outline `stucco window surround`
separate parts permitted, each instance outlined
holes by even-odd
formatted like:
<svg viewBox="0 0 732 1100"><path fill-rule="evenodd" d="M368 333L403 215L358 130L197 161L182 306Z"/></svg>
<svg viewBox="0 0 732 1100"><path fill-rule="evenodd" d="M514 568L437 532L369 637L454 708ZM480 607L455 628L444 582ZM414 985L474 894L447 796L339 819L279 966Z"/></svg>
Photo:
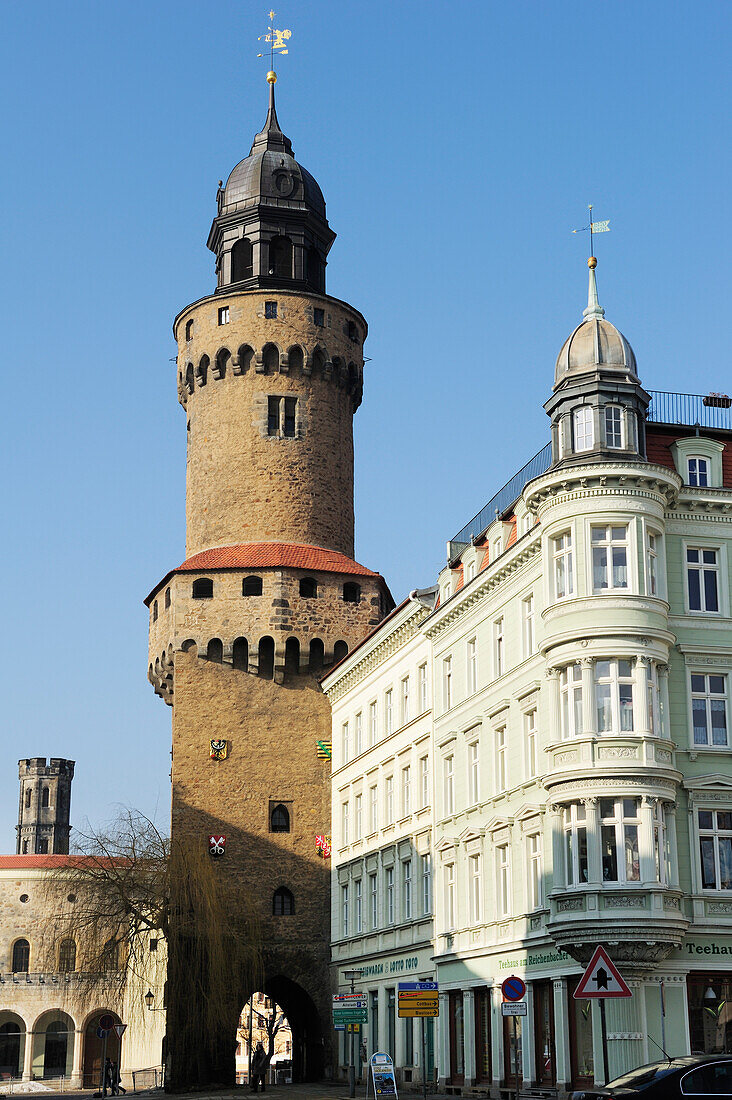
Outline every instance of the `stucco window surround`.
<svg viewBox="0 0 732 1100"><path fill-rule="evenodd" d="M686 615L708 618L725 618L730 616L729 603L727 543L725 539L712 539L704 537L690 537L682 540L681 568L683 573L684 609ZM705 591L705 578L701 575L699 582L701 593L701 601L694 600L695 593L691 589L690 570L694 570L698 573L716 572L716 590L718 610L705 610L709 603L708 591ZM704 550L714 552L714 559L709 561L709 555L702 554ZM701 602L701 607L691 607L692 602ZM697 555L688 553L695 550L703 551ZM690 557L699 559L690 561Z"/></svg>
<svg viewBox="0 0 732 1100"><path fill-rule="evenodd" d="M602 652L557 666L550 677L549 722L550 736L553 742L565 742L581 738L668 737L668 666L654 656L612 652Z"/></svg>
<svg viewBox="0 0 732 1100"><path fill-rule="evenodd" d="M708 462L708 471L707 486L698 487L723 488L723 478L722 457L724 450L724 444L716 440L700 436L691 436L683 439L676 440L670 447L676 468L682 479L685 486L689 486L689 458L696 457L706 458Z"/></svg>

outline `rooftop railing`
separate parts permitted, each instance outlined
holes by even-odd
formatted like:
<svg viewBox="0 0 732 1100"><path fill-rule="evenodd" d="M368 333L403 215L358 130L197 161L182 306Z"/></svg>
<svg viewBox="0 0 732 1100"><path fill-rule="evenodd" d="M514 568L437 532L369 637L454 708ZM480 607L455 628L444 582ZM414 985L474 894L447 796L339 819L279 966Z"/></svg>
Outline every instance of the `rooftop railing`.
<svg viewBox="0 0 732 1100"><path fill-rule="evenodd" d="M651 398L647 419L652 423L695 426L728 430L732 430L732 398L724 394L713 394L703 395L668 392L662 391L649 391Z"/></svg>

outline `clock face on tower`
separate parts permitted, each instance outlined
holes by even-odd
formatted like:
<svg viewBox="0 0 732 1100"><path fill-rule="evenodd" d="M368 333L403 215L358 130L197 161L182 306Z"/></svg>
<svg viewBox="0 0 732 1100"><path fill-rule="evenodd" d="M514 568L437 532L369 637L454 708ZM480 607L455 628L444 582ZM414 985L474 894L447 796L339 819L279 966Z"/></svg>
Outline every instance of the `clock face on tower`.
<svg viewBox="0 0 732 1100"><path fill-rule="evenodd" d="M284 198L288 198L293 197L299 185L299 178L293 171L283 168L278 168L273 172L275 186L279 195Z"/></svg>

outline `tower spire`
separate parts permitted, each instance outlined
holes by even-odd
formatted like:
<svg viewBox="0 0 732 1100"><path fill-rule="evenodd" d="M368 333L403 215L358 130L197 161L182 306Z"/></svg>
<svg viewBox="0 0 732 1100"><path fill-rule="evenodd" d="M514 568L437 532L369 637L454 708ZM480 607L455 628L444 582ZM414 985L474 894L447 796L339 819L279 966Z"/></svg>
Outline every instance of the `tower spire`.
<svg viewBox="0 0 732 1100"><path fill-rule="evenodd" d="M255 136L251 149L250 154L263 149L267 149L278 152L292 153L292 146L290 140L281 130L277 116L275 102L275 84L277 80L277 73L271 69L267 74L267 81L269 85L269 96L268 111L263 130Z"/></svg>
<svg viewBox="0 0 732 1100"><path fill-rule="evenodd" d="M597 260L594 256L590 256L587 262L589 270L588 302L587 307L583 312L583 316L587 319L594 318L602 318L605 314L604 308L599 303L595 270L596 272Z"/></svg>

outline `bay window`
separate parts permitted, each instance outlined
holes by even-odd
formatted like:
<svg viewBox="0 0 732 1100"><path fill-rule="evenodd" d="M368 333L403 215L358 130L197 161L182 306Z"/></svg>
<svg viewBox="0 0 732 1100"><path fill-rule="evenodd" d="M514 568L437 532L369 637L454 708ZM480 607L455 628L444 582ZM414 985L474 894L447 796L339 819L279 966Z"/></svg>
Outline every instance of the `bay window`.
<svg viewBox="0 0 732 1100"><path fill-rule="evenodd" d="M729 747L727 712L727 675L691 673L691 688L693 735L694 746Z"/></svg>
<svg viewBox="0 0 732 1100"><path fill-rule="evenodd" d="M618 406L606 406L604 411L605 431L605 440L606 446L610 449L621 449L623 446L623 416L622 409Z"/></svg>
<svg viewBox="0 0 732 1100"><path fill-rule="evenodd" d="M699 834L702 888L714 890L732 890L732 811L699 810L697 815Z"/></svg>
<svg viewBox="0 0 732 1100"><path fill-rule="evenodd" d="M659 543L659 536L654 532L648 531L646 535L646 595L659 595L659 565L658 561Z"/></svg>
<svg viewBox="0 0 732 1100"><path fill-rule="evenodd" d="M633 730L633 680L631 662L626 659L597 660L594 666L597 727L598 733L613 732L628 732Z"/></svg>
<svg viewBox="0 0 732 1100"><path fill-rule="evenodd" d="M583 727L582 674L581 665L577 662L562 669L560 676L561 735L564 740L583 734Z"/></svg>
<svg viewBox="0 0 732 1100"><path fill-rule="evenodd" d="M528 894L528 908L533 911L542 905L542 867L541 834L537 833L527 836Z"/></svg>
<svg viewBox="0 0 732 1100"><path fill-rule="evenodd" d="M564 855L565 861L565 878L567 886L575 886L585 884L588 879L588 852L586 818L585 806L581 803L573 803L563 808Z"/></svg>
<svg viewBox="0 0 732 1100"><path fill-rule="evenodd" d="M628 588L628 526L598 526L592 525L591 530L593 585L593 592L600 592Z"/></svg>
<svg viewBox="0 0 732 1100"><path fill-rule="evenodd" d="M574 589L573 576L573 560L572 537L571 532L566 532L552 538L552 551L555 594L556 599L561 599L573 594Z"/></svg>
<svg viewBox="0 0 732 1100"><path fill-rule="evenodd" d="M640 801L637 797L623 799L600 799L602 876L604 882L635 882L640 880L639 839L640 817Z"/></svg>

